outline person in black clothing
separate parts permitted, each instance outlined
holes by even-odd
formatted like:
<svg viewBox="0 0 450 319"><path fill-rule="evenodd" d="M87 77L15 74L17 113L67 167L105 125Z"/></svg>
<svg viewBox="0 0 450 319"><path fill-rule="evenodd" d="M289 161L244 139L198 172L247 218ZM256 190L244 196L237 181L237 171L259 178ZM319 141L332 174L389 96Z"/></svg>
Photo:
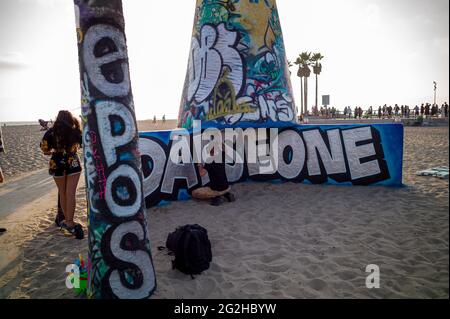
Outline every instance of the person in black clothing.
<svg viewBox="0 0 450 319"><path fill-rule="evenodd" d="M394 109L394 115L397 117L399 113L400 109L401 108L397 105L399 104L395 104Z"/></svg>
<svg viewBox="0 0 450 319"><path fill-rule="evenodd" d="M225 169L225 160L224 153L222 150L221 157L221 162L219 163L214 162L210 163L203 164L198 164L199 172L202 177L208 174L210 181L209 186L197 189L192 192L192 197L197 199L204 200L210 200L212 206L219 206L222 200L222 196L230 202L235 202L235 197L231 192L231 188L228 182ZM213 156L213 150L211 150L211 156Z"/></svg>
<svg viewBox="0 0 450 319"><path fill-rule="evenodd" d="M81 225L74 222L74 217L76 202L75 194L82 169L80 160L77 153L82 144L82 134L79 121L68 111L60 111L53 127L46 132L40 144L40 148L45 155L51 155L49 166L49 174L53 177L58 188L60 205L64 214L64 221L59 221L59 225L74 235L80 240L83 236L83 231Z"/></svg>

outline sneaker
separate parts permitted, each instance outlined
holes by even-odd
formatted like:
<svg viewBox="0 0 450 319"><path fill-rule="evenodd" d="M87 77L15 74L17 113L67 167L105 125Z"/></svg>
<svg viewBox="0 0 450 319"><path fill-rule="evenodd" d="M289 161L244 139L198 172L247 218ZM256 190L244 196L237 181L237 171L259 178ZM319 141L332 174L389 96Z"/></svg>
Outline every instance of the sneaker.
<svg viewBox="0 0 450 319"><path fill-rule="evenodd" d="M75 236L75 238L80 240L84 238L84 232L82 226L79 224L75 224L75 226L71 227L70 227L66 224L63 222L61 222L61 229L64 229L70 233Z"/></svg>
<svg viewBox="0 0 450 319"><path fill-rule="evenodd" d="M84 232L82 226L80 224L76 224L74 228L75 228L74 234L76 239L80 240L84 239Z"/></svg>
<svg viewBox="0 0 450 319"><path fill-rule="evenodd" d="M229 202L235 202L236 199L235 198L234 194L230 192L226 193L224 196L228 201Z"/></svg>
<svg viewBox="0 0 450 319"><path fill-rule="evenodd" d="M219 196L217 197L215 197L211 199L210 204L213 206L220 206L222 202L221 197Z"/></svg>

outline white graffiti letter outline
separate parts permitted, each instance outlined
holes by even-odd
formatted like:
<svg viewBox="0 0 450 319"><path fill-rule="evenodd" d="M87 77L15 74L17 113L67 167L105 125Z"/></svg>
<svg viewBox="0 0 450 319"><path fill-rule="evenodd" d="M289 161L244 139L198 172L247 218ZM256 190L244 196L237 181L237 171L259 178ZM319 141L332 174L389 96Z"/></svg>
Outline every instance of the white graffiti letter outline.
<svg viewBox="0 0 450 319"><path fill-rule="evenodd" d="M243 85L243 60L238 51L235 47L237 38L237 32L232 31L228 31L222 22L216 28L210 25L204 25L201 30L200 39L193 37L191 45L191 50L188 69L189 77L189 85L187 95L189 101L195 100L195 102L200 103L204 101L209 97L221 75L224 67L227 67L229 71L228 77L232 84L236 93L240 92Z"/></svg>
<svg viewBox="0 0 450 319"><path fill-rule="evenodd" d="M91 81L96 88L109 97L119 97L128 95L131 86L130 84L128 64L126 61L121 63L123 75L123 80L119 83L112 83L106 79L102 72L101 67L109 63L126 59L127 55L126 42L123 33L118 29L112 26L99 24L89 28L84 37L83 52L83 57L87 72ZM96 57L94 53L95 48L99 41L106 38L107 38L113 41L117 50L116 52L110 52L100 57Z"/></svg>

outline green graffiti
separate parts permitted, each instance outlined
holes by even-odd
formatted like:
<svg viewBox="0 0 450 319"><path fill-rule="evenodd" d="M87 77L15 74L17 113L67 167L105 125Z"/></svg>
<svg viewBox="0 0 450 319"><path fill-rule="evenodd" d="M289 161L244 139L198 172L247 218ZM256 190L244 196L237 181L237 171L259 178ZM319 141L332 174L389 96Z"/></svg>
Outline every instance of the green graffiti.
<svg viewBox="0 0 450 319"><path fill-rule="evenodd" d="M199 32L202 26L206 24L211 24L216 25L221 23L225 23L228 29L233 29L237 30L241 29L234 20L242 16L235 13L236 8L231 0L220 1L214 0L207 0L202 2L201 6L197 7L196 14L196 31Z"/></svg>
<svg viewBox="0 0 450 319"><path fill-rule="evenodd" d="M294 103L280 21L275 0L198 0L194 25L194 43L192 49L197 51L191 55L180 108L179 127L190 128L194 120L199 120L221 124L238 125L244 121L261 123L282 122L291 123L296 121ZM226 76L225 79L217 76L218 61L212 68L212 59L216 58L219 53L222 59L221 74L227 68L243 70L243 76ZM204 42L208 40L202 38L204 28L222 40L218 42ZM226 89L226 79L235 86L236 92ZM200 87L203 91L200 100L194 95ZM235 39L235 43L223 46L224 41L234 41L230 39ZM225 63L222 61L236 56L240 57L229 60ZM242 1L247 1L250 5Z"/></svg>

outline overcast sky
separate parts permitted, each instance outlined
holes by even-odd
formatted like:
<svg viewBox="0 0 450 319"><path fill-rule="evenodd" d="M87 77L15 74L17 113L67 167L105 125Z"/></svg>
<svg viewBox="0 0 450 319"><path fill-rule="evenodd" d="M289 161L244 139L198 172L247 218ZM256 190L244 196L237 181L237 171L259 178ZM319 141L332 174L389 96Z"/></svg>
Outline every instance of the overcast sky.
<svg viewBox="0 0 450 319"><path fill-rule="evenodd" d="M438 103L449 100L449 0L277 0L288 58L293 61L301 51L319 51L324 55L323 72L319 81L319 94L331 94L331 103L341 109L347 105L352 105L407 104L412 105L433 100L433 80L438 82ZM0 121L33 121L39 118L54 118L59 109L70 109L79 114L80 97L78 64L73 4L71 0L0 0ZM123 0L134 100L138 119L147 119L165 114L169 119L177 116L186 70L195 4L195 0ZM300 81L296 76L296 70L292 70L292 81L297 104L300 104ZM310 91L310 108L314 99L314 82L311 78Z"/></svg>

